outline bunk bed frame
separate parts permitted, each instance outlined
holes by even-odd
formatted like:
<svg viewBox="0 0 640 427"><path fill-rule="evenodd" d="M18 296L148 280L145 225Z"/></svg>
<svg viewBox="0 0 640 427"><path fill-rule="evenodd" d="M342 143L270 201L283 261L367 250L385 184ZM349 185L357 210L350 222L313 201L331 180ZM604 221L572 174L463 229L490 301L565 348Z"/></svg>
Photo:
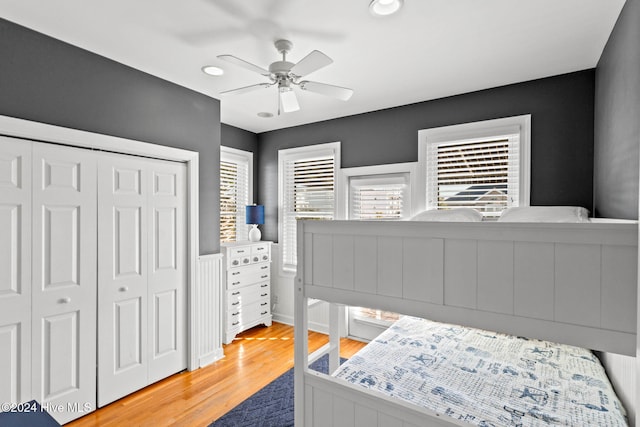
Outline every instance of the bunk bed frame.
<svg viewBox="0 0 640 427"><path fill-rule="evenodd" d="M613 353L636 356L637 305L638 227L635 221L600 220L587 223L457 223L345 221L322 221L302 220L297 223L298 262L295 289L295 426L464 426L468 424L423 408L396 400L309 369L309 364L328 352L331 373L339 366L339 305L358 306L386 310L428 319L552 341ZM312 354L308 353L308 302L310 298L330 302L330 343Z"/></svg>

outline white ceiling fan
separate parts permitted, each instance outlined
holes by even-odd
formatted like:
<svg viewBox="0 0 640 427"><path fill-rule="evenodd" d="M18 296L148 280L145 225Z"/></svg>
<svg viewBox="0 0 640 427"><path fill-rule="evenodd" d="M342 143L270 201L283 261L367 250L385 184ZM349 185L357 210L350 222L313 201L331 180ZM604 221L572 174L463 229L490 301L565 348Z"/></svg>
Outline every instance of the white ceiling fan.
<svg viewBox="0 0 640 427"><path fill-rule="evenodd" d="M221 95L232 94L241 94L274 86L278 88L279 103L278 114L280 113L280 106L285 113L300 110L296 94L292 89L296 86L303 90L320 94L346 101L352 96L353 90L348 88L300 79L305 76L332 63L332 59L318 50L314 50L296 64L287 61L286 56L293 46L290 41L281 39L274 43L275 47L282 55L282 60L271 63L268 70L231 55L219 55L218 58L234 64L267 77L271 81L221 92Z"/></svg>

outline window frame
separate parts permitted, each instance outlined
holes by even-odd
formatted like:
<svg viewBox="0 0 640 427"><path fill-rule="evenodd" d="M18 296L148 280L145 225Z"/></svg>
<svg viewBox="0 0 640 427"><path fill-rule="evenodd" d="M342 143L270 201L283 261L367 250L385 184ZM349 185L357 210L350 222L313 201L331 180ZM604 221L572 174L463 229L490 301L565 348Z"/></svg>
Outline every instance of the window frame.
<svg viewBox="0 0 640 427"><path fill-rule="evenodd" d="M395 175L404 174L408 175L408 183L409 188L407 192L408 199L404 209L405 213L404 218L412 216L416 213L416 205L415 201L417 196L418 189L417 176L417 162L410 162L406 163L401 163L345 168L340 170L338 187L339 195L338 209L339 215L338 219L351 219L351 208L350 204L351 192L351 178L379 176L383 180L385 175Z"/></svg>
<svg viewBox="0 0 640 427"><path fill-rule="evenodd" d="M427 149L429 144L494 137L498 135L519 134L519 194L517 206L530 206L531 158L531 114L516 116L454 125L418 130L418 179L420 190L416 202L420 210L426 210L428 206L427 195L428 191L427 184Z"/></svg>
<svg viewBox="0 0 640 427"><path fill-rule="evenodd" d="M284 149L278 150L278 242L280 246L281 262L279 268L284 273L296 273L297 267L291 264L285 264L285 247L286 243L284 238L285 220L285 192L286 188L285 175L285 167L287 162L297 161L332 155L334 158L334 207L333 219L337 219L338 207L338 192L339 184L340 160L341 146L339 141Z"/></svg>
<svg viewBox="0 0 640 427"><path fill-rule="evenodd" d="M238 164L242 163L246 163L248 168L247 179L248 199L246 204L250 204L254 203L253 188L254 175L253 164L253 157L254 153L252 152L220 145L220 162L225 162ZM248 240L248 233L249 227L244 223L244 219L242 219L240 228L238 225L238 218L245 218L243 213L239 215L236 215L236 241L241 241ZM244 238L238 239L241 230L244 230ZM223 212L220 209L220 218ZM218 227L221 228L221 222ZM221 232L219 236L223 236Z"/></svg>

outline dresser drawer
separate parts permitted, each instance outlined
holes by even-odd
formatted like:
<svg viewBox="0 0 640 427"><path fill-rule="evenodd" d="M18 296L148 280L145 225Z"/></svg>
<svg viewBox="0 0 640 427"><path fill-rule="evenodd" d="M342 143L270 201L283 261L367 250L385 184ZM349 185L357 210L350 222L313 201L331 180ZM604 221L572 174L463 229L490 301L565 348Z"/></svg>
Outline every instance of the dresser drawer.
<svg viewBox="0 0 640 427"><path fill-rule="evenodd" d="M264 282L270 280L270 267L268 263L258 264L241 269L232 269L227 272L226 286L228 290L242 287L260 282Z"/></svg>
<svg viewBox="0 0 640 427"><path fill-rule="evenodd" d="M265 243L261 244L254 245L251 249L251 258L252 262L264 262L270 260L270 247L271 247L269 243Z"/></svg>
<svg viewBox="0 0 640 427"><path fill-rule="evenodd" d="M230 265L230 268L235 268L240 267L247 266L251 264L251 255L243 255L238 257L232 258L231 257L229 261Z"/></svg>
<svg viewBox="0 0 640 427"><path fill-rule="evenodd" d="M268 253L264 253L260 254L252 254L250 258L250 262L253 263L258 263L268 261L270 260L269 255Z"/></svg>
<svg viewBox="0 0 640 427"><path fill-rule="evenodd" d="M244 305L236 309L227 311L227 329L233 329L250 323L270 314L269 302L265 300L261 300L250 304Z"/></svg>
<svg viewBox="0 0 640 427"><path fill-rule="evenodd" d="M237 247L230 247L228 250L228 256L231 258L235 258L240 257L252 255L251 254L252 249L251 246L239 246Z"/></svg>
<svg viewBox="0 0 640 427"><path fill-rule="evenodd" d="M238 307L253 303L260 300L270 301L270 287L268 283L263 283L261 284L253 285L246 287L227 291L227 309L232 310L236 307Z"/></svg>

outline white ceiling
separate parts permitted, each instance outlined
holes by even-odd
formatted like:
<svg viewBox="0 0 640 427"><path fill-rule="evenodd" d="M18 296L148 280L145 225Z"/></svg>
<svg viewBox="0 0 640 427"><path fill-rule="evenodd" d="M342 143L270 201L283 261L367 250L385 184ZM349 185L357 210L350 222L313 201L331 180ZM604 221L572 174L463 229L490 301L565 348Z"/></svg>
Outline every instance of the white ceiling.
<svg viewBox="0 0 640 427"><path fill-rule="evenodd" d="M376 18L368 12L368 0L63 0L0 0L0 17L221 100L221 122L256 132L260 132L350 115L595 67L625 0L405 0L405 6L397 15ZM221 91L268 81L265 77L217 59L217 55L230 54L265 68L280 57L272 42L281 38L292 40L294 47L287 60L296 62L316 48L333 59L334 63L310 75L307 79L355 89L353 97L346 102L307 92L297 91L301 110L277 116L277 89L272 88L235 96L219 96ZM221 77L210 77L201 72L201 67L208 64L222 67L226 73ZM274 118L259 118L258 112L274 112Z"/></svg>

